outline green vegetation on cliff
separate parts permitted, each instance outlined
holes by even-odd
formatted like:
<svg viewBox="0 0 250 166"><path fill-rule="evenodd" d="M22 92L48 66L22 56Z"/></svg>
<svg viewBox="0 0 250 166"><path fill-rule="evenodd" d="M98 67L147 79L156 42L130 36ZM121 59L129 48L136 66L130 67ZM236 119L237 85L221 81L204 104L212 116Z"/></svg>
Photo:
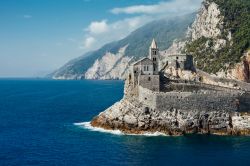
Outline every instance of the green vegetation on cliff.
<svg viewBox="0 0 250 166"><path fill-rule="evenodd" d="M209 2L214 2L218 5L222 15L224 17L223 22L224 22L223 27L224 28L220 28L222 32L218 38L227 40L225 47L221 48L217 52L213 49L214 43L214 39L208 38L203 37L190 43L188 43L186 48L187 52L191 52L194 56L197 63L198 68L211 73L215 73L222 69L226 69L227 67L231 67L236 63L240 62L241 58L243 54L250 46L250 0L206 0ZM228 40L228 32L231 31L232 37L231 41Z"/></svg>

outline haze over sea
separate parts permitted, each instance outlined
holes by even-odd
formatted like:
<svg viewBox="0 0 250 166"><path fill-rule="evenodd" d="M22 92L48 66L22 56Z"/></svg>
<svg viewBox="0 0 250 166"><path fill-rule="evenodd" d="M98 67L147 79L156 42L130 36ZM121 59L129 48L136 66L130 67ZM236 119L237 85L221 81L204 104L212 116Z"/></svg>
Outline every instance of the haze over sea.
<svg viewBox="0 0 250 166"><path fill-rule="evenodd" d="M194 135L174 137L154 136L133 136L112 134L103 132L93 131L74 124L77 123L88 122L96 115L123 97L123 82L119 81L64 81L21 79L0 79L0 165L3 166L19 165L17 166L38 165L101 165L183 165L250 165L250 137L213 136L199 135Z"/></svg>

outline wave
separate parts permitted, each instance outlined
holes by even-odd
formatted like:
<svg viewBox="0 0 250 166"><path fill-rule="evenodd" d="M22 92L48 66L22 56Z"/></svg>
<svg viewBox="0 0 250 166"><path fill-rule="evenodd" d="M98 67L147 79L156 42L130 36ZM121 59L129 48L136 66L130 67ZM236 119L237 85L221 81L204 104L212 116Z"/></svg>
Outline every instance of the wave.
<svg viewBox="0 0 250 166"><path fill-rule="evenodd" d="M169 136L165 134L160 132L156 132L152 133L150 132L146 132L142 134L131 134L123 133L122 131L118 130L108 130L98 127L93 127L90 122L81 122L79 123L74 123L74 125L84 128L89 130L94 131L100 132L113 134L116 135L124 135L139 136L147 136L151 137L156 136Z"/></svg>
<svg viewBox="0 0 250 166"><path fill-rule="evenodd" d="M74 123L74 125L82 127L89 130L94 131L109 133L117 135L124 135L124 133L119 130L106 130L102 128L97 127L93 127L90 122L83 122L79 123Z"/></svg>

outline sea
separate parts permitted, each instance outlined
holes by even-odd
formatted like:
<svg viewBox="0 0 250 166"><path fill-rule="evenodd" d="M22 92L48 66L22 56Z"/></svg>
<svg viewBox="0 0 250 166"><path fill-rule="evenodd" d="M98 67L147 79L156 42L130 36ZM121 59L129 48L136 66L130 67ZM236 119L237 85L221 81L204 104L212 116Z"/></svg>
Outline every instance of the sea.
<svg viewBox="0 0 250 166"><path fill-rule="evenodd" d="M235 166L250 166L250 137L224 136L200 135L172 136L164 136L160 134L137 135L125 135L118 131L110 132L96 128L92 128L89 124L91 119L122 98L123 92L124 82L120 81L98 81L86 80L66 81L35 79L0 79L0 166L93 166L111 166L116 165L141 166L167 165L165 166L178 165L193 166L197 165L204 166L214 166L218 165Z"/></svg>

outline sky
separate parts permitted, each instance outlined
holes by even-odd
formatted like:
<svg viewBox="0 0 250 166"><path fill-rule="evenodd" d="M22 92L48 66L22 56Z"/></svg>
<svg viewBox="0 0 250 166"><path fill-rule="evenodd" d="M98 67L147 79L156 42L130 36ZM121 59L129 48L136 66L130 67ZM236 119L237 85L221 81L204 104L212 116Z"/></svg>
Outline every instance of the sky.
<svg viewBox="0 0 250 166"><path fill-rule="evenodd" d="M151 21L162 18L194 12L198 10L202 0L109 0L0 0L0 77L26 77L41 76L51 72L60 67L70 60L78 57L89 51L97 49L106 43L118 40L123 38L136 29Z"/></svg>

